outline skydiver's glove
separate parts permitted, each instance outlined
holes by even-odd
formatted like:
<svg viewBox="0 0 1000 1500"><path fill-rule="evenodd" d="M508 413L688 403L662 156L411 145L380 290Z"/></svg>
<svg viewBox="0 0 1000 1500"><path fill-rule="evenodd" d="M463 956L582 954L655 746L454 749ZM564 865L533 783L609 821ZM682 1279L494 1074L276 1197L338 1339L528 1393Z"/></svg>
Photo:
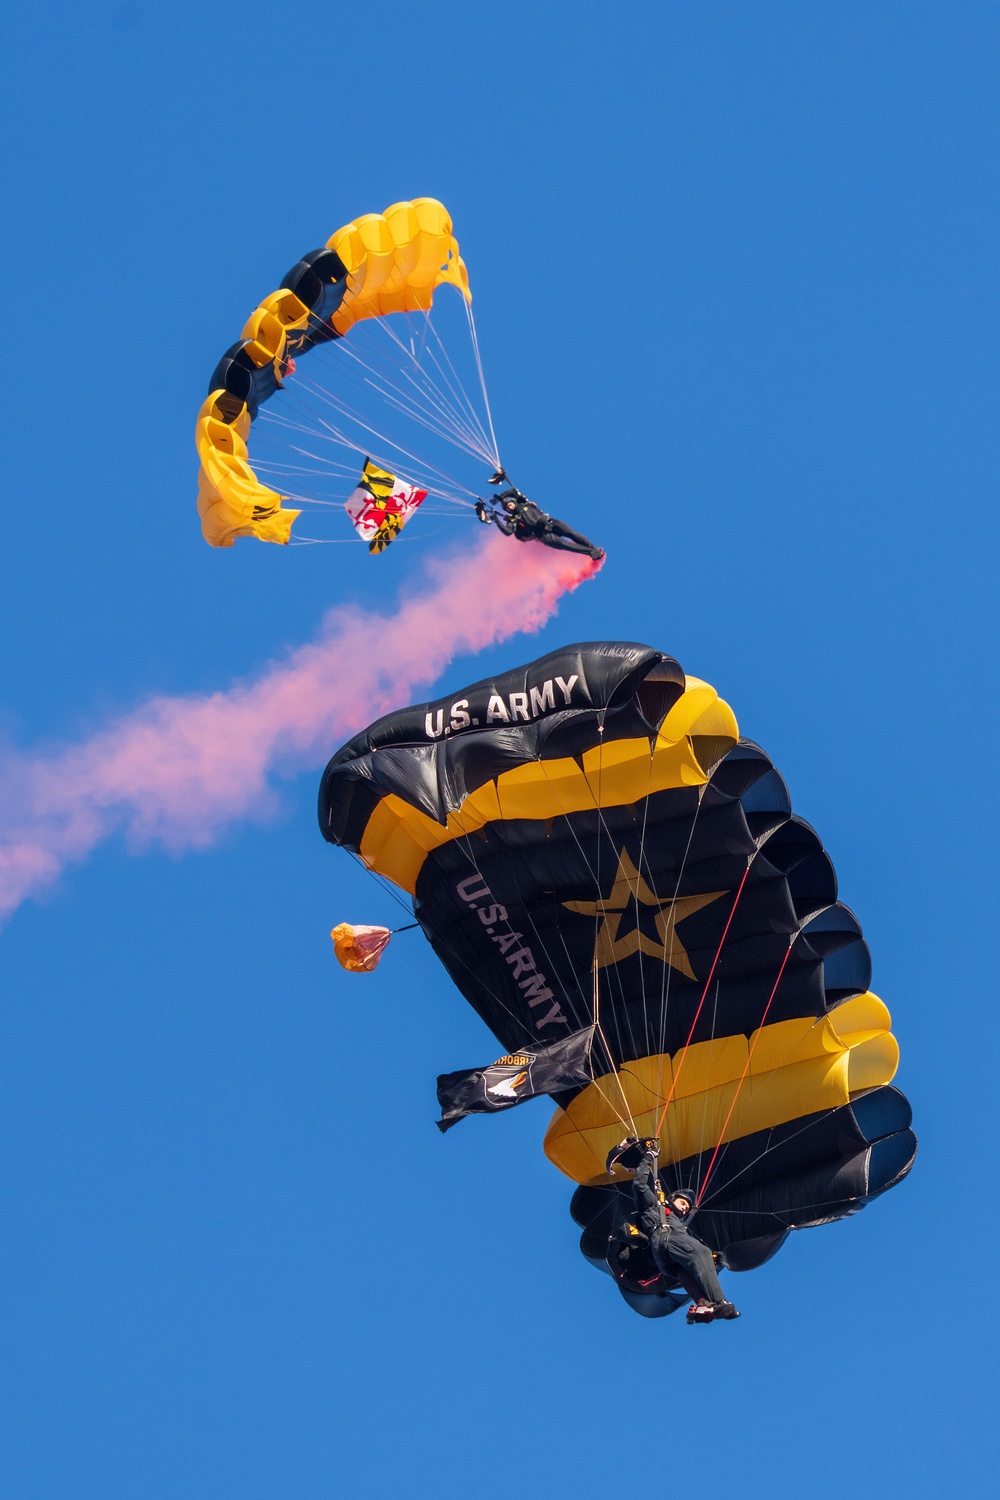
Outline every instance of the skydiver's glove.
<svg viewBox="0 0 1000 1500"><path fill-rule="evenodd" d="M606 1171L609 1176L613 1174L613 1170L616 1165L626 1171L635 1171L639 1167L644 1153L643 1143L634 1137L628 1137L610 1151L606 1160Z"/></svg>
<svg viewBox="0 0 1000 1500"><path fill-rule="evenodd" d="M498 468L489 480L489 484L494 485L498 485L507 482L508 477L504 468Z"/></svg>
<svg viewBox="0 0 1000 1500"><path fill-rule="evenodd" d="M493 518L487 511L485 502L482 500L477 500L475 506L476 513L479 521L485 524L492 524Z"/></svg>
<svg viewBox="0 0 1000 1500"><path fill-rule="evenodd" d="M641 1142L644 1154L652 1155L654 1158L658 1158L660 1150L660 1144L658 1138L646 1138Z"/></svg>

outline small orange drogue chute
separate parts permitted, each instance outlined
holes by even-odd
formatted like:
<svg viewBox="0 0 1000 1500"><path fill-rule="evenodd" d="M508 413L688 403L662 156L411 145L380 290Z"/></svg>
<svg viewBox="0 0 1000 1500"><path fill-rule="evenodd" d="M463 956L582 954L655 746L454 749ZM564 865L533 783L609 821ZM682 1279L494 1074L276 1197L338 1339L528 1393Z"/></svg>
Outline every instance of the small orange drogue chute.
<svg viewBox="0 0 1000 1500"><path fill-rule="evenodd" d="M336 957L341 966L350 972L361 973L372 972L377 966L391 936L390 930L381 926L355 925L340 922L331 932Z"/></svg>

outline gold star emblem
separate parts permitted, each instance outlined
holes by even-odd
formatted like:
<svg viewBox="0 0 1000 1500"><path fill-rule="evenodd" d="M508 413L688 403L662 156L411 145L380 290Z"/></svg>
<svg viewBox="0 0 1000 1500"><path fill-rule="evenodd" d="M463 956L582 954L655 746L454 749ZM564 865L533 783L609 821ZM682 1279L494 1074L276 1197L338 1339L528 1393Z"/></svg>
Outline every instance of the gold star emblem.
<svg viewBox="0 0 1000 1500"><path fill-rule="evenodd" d="M598 969L615 964L639 952L655 957L692 980L696 979L686 951L675 930L676 925L725 894L721 891L679 898L665 903L653 892L633 864L627 850L621 849L617 871L609 895L595 902L565 901L564 907L576 913L602 919L595 942L594 968ZM641 929L641 909L655 908L654 922L659 941L655 941ZM619 932L626 910L635 905L636 925L620 938Z"/></svg>

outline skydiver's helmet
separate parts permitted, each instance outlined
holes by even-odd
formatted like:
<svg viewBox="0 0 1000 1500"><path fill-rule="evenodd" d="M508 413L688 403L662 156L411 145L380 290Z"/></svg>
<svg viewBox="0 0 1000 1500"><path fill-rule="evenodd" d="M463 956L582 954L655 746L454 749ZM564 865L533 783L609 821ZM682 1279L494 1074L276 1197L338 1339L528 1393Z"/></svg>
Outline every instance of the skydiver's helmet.
<svg viewBox="0 0 1000 1500"><path fill-rule="evenodd" d="M672 1212L682 1219L686 1218L694 1209L696 1199L693 1190L689 1188L679 1188L671 1191L668 1195L668 1201ZM679 1209L676 1203L677 1199L685 1199L689 1207L684 1210Z"/></svg>
<svg viewBox="0 0 1000 1500"><path fill-rule="evenodd" d="M515 512L517 503L512 497L502 501L503 509L509 513L507 514L512 514Z"/></svg>

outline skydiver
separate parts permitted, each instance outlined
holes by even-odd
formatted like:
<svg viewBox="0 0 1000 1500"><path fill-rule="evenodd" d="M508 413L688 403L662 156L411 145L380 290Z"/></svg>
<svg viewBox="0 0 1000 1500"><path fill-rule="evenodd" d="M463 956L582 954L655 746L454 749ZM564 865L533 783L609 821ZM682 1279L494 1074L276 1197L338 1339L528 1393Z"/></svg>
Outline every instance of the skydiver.
<svg viewBox="0 0 1000 1500"><path fill-rule="evenodd" d="M632 1190L639 1226L647 1236L655 1264L665 1279L680 1283L694 1300L686 1316L689 1324L739 1318L740 1314L724 1296L710 1249L688 1226L696 1210L694 1193L685 1187L666 1194L660 1183L656 1166L660 1145L654 1138L639 1142L629 1138L609 1155L609 1165L630 1148L642 1153L633 1179Z"/></svg>
<svg viewBox="0 0 1000 1500"><path fill-rule="evenodd" d="M596 562L604 557L604 551L560 520L545 513L516 488L510 486L493 497L503 513L490 512L485 501L478 501L475 508L479 520L485 524L496 524L500 531L522 542L536 540L551 548L589 555ZM491 484L510 483L504 470L498 469L490 481Z"/></svg>

